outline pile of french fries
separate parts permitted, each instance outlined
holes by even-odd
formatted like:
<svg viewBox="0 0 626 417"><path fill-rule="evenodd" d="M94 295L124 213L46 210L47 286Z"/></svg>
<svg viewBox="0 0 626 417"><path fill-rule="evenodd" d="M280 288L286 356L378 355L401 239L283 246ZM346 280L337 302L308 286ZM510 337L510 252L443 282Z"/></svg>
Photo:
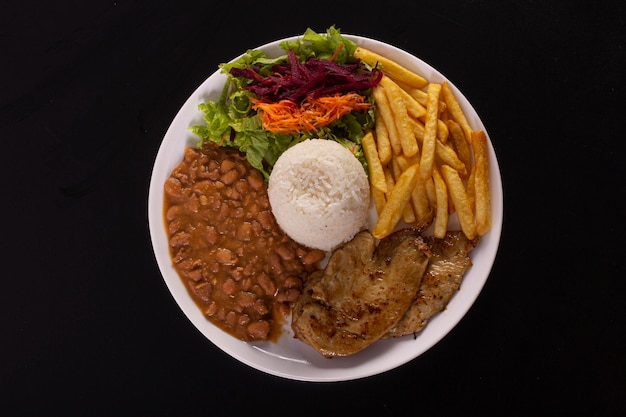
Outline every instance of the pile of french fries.
<svg viewBox="0 0 626 417"><path fill-rule="evenodd" d="M448 82L433 83L397 63L366 48L358 47L354 55L370 66L379 66L385 75L373 91L376 113L375 130L367 132L362 143L368 165L371 191L378 215L372 234L380 239L392 233L401 221L419 227L433 226L433 236L443 238L448 230L451 217L455 212L461 229L469 240L487 234L491 227L491 215L488 144L484 131L472 129L464 112Z"/></svg>

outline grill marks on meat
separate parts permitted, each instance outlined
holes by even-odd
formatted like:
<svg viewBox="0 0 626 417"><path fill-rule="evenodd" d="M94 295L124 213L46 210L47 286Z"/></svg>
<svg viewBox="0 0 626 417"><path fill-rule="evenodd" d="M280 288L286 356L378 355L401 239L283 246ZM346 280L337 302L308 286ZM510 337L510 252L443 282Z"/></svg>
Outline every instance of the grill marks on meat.
<svg viewBox="0 0 626 417"><path fill-rule="evenodd" d="M368 231L361 232L351 241L333 252L325 269L314 272L305 284L302 295L292 310L292 327L297 338L313 347L325 357L346 356L356 353L379 339L398 337L419 332L425 327L431 317L444 309L452 297L459 289L465 272L472 264L469 254L478 243L478 239L468 240L462 232L449 231L443 239L420 235L422 230L407 228L398 231L381 240L377 246L374 238Z"/></svg>
<svg viewBox="0 0 626 417"><path fill-rule="evenodd" d="M424 328L430 318L445 308L452 297L459 289L465 272L473 263L468 255L478 242L478 239L468 240L462 232L448 232L442 240L431 237L423 237L432 253L426 273L422 280L417 298L400 321L388 331L385 337L398 337L409 334L415 334Z"/></svg>
<svg viewBox="0 0 626 417"><path fill-rule="evenodd" d="M377 247L375 238L367 231L361 232L352 240L332 253L326 268L311 275L304 288L300 298L294 307L292 315L292 327L297 338L311 346L326 357L345 356L358 352L382 337L399 321L414 302L431 255L428 247L418 233L407 229L393 234L382 240Z"/></svg>

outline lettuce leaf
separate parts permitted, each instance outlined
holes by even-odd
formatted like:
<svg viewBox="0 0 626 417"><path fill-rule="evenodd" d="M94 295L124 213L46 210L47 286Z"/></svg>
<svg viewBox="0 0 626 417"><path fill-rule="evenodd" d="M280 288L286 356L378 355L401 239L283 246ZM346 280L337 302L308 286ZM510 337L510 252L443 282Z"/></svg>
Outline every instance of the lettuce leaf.
<svg viewBox="0 0 626 417"><path fill-rule="evenodd" d="M306 59L314 57L322 59L330 59L341 46L342 48L332 60L339 64L347 64L357 62L353 55L357 46L355 43L346 38L342 37L339 30L332 26L327 29L325 34L320 34L309 28L305 31L304 35L293 42L288 41L284 41L280 44L281 48L287 51L294 50L299 57Z"/></svg>

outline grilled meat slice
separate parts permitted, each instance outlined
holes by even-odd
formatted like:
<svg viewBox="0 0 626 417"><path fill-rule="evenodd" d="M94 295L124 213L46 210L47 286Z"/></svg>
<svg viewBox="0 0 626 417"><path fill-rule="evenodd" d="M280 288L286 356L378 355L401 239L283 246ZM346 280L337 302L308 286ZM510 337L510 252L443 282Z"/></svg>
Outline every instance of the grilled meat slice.
<svg viewBox="0 0 626 417"><path fill-rule="evenodd" d="M311 346L326 357L347 356L362 350L380 338L399 321L415 299L428 263L430 251L416 230L407 229L395 233L381 240L378 246L374 237L367 231L360 232L352 240L333 252L325 269L314 273L305 284L302 294L292 311L292 328L296 337Z"/></svg>
<svg viewBox="0 0 626 417"><path fill-rule="evenodd" d="M425 327L431 317L445 308L452 297L459 289L465 272L472 264L469 254L478 243L478 239L468 240L462 232L451 231L442 239L437 239L433 237L424 237L425 241L430 248L432 253L426 273L422 280L417 298L399 322L385 334L384 338L395 337L417 333Z"/></svg>

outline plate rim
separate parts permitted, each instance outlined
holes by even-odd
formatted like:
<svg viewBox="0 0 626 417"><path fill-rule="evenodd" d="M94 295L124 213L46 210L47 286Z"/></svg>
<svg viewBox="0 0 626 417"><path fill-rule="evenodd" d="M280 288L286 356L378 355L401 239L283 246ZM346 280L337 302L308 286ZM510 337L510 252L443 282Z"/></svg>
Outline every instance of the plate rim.
<svg viewBox="0 0 626 417"><path fill-rule="evenodd" d="M163 182L156 181L161 173L156 170L166 163L168 146L173 147L167 140L173 135L184 136L184 133L177 134L184 115L191 108L198 113L194 119L201 122L201 114L194 101L211 95L212 91L208 91L211 83L225 77L217 68L193 91L176 113L161 140L151 172L148 194L148 218L150 237L154 254L161 276L178 307L199 332L215 346L236 360L262 372L287 379L311 382L335 382L360 379L389 371L416 359L442 340L458 325L475 303L491 273L498 251L502 232L503 214L503 193L501 171L489 134L477 111L453 82L441 72L417 56L394 45L369 37L351 34L341 35L361 46L368 47L375 51L385 49L385 55L407 66L425 66L432 74L422 74L431 81L432 75L447 80L464 109L470 108L475 117L470 122L473 127L483 129L488 139L492 205L492 227L486 236L490 239L490 249L482 263L486 265L483 275L471 288L471 292L464 286L454 295L449 305L460 299L465 303L457 302L457 314L447 318L445 329L432 337L413 355L404 356L398 355L375 367L367 367L361 363L351 367L355 357L333 358L334 363L341 361L349 363L346 367L315 368L319 371L309 375L301 372L303 363L265 349L272 342L248 343L233 338L206 320L189 295L180 277L175 273L178 281L170 279L173 269L167 243L165 247L167 257L162 256L164 242L159 237L166 236L163 215ZM261 355L274 356L285 363L279 368L258 362L241 352L258 351ZM297 35L269 42L251 49L275 50L280 52L279 43L286 41L293 41L303 36ZM402 340L377 341L377 344L404 343L413 336L408 335ZM432 318L430 324L445 315L445 311ZM189 300L181 300L181 286ZM216 330L207 334L206 323ZM190 311L190 301L196 311ZM418 337L429 329L427 325ZM187 131L187 144L191 136ZM474 251L480 251L480 243ZM229 61L238 59L243 53ZM280 338L290 337L288 333ZM200 326L198 321L206 321ZM241 344L249 347L242 349ZM177 143L182 150L183 145ZM312 366L308 362L304 366Z"/></svg>

